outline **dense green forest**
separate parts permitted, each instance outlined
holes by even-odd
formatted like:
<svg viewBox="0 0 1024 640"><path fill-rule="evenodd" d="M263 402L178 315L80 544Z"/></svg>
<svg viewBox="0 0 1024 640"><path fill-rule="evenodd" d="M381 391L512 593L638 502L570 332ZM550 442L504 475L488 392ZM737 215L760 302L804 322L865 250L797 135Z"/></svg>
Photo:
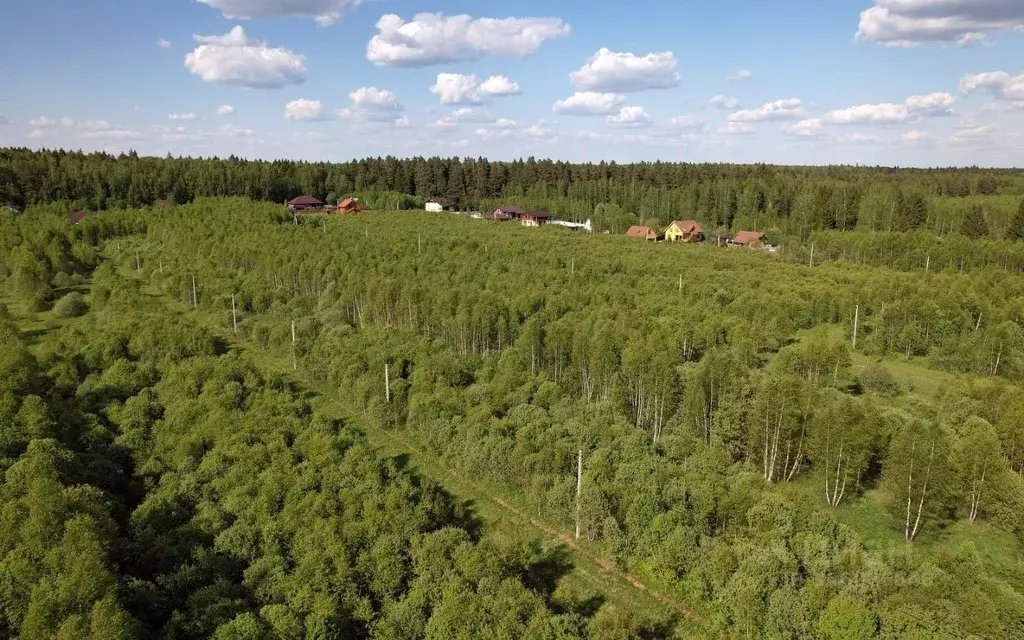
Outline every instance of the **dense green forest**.
<svg viewBox="0 0 1024 640"><path fill-rule="evenodd" d="M0 271L9 308L1 325L0 427L4 438L0 604L4 637L433 638L467 637L610 638L690 636L748 638L1024 638L1024 331L1024 281L1004 262L980 259L989 246L1012 251L1010 239L947 238L916 266L918 248L895 243L888 264L876 258L887 239L937 237L950 203L1005 199L1007 238L1021 193L1017 173L987 171L895 172L873 169L793 169L670 165L578 167L553 164L386 160L339 166L9 153L3 159L24 202L66 201L0 214ZM456 166L509 176L474 199L553 187L519 182L527 175L559 174L589 171L606 188L679 191L760 180L772 185L857 184L863 195L883 188L923 194L929 231L841 231L815 224L806 237L822 252L857 246L870 256L822 262L709 246L653 245L622 237L514 227L443 214L400 212L295 221L280 204L202 196L200 176L235 175L243 191L249 177L279 171L282 192L254 194L276 202L310 187L297 176L345 175L331 190L387 189L383 167ZM550 580L550 559L527 539L503 546L486 537L465 505L366 443L363 429L399 434L460 474L496 487L539 520L579 536L581 545L696 613L697 622L588 604ZM169 171L188 173L186 206L107 212L71 227L66 203L134 162L141 182ZM334 395L354 419L340 420L312 407L301 383ZM955 242L974 263L969 269L935 256ZM426 196L418 181L399 191Z"/></svg>

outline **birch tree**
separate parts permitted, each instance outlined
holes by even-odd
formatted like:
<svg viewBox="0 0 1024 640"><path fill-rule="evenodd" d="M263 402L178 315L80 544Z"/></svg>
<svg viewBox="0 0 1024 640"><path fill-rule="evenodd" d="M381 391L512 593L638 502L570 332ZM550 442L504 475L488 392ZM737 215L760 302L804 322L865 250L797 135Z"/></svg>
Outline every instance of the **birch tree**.
<svg viewBox="0 0 1024 640"><path fill-rule="evenodd" d="M949 464L949 437L945 429L938 423L912 419L896 434L889 451L884 478L891 496L893 510L901 522L905 539L910 542L914 541L927 524L937 522L949 512L949 492L952 473Z"/></svg>
<svg viewBox="0 0 1024 640"><path fill-rule="evenodd" d="M826 502L830 507L837 508L847 494L855 488L868 464L871 446L874 434L873 422L867 417L859 400L830 389L819 394L811 431L810 448L815 467L822 480Z"/></svg>
<svg viewBox="0 0 1024 640"><path fill-rule="evenodd" d="M956 440L953 461L958 478L959 488L966 503L968 521L974 523L990 501L1001 475L1006 469L1006 465L995 429L988 421L975 416L970 418L960 427L956 429Z"/></svg>

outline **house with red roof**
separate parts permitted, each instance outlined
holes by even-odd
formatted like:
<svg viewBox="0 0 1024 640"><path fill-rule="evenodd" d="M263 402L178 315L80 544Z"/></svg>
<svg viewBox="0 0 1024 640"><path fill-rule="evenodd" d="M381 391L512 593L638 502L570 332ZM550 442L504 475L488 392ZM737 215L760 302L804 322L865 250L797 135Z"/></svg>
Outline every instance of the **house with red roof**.
<svg viewBox="0 0 1024 640"><path fill-rule="evenodd" d="M523 226L534 227L538 227L543 226L549 222L550 218L550 214L545 211L536 211L532 212L523 213L522 220Z"/></svg>
<svg viewBox="0 0 1024 640"><path fill-rule="evenodd" d="M671 223L664 233L665 239L671 242L682 242L686 243L695 242L701 242L704 238L704 234L702 229L698 222L694 220L678 220Z"/></svg>
<svg viewBox="0 0 1024 640"><path fill-rule="evenodd" d="M765 236L763 232L747 231L740 231L733 239L730 243L734 246L741 246L749 248L762 248L765 244Z"/></svg>
<svg viewBox="0 0 1024 640"><path fill-rule="evenodd" d="M626 233L627 236L633 238L642 238L651 241L655 241L658 239L658 235L650 226L644 226L634 225L629 228Z"/></svg>

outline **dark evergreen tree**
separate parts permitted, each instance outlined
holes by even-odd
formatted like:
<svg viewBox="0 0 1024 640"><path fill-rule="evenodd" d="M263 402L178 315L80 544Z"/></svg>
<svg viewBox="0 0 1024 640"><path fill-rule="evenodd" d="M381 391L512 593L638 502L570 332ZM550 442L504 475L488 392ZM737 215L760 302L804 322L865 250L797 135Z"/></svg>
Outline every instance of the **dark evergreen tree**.
<svg viewBox="0 0 1024 640"><path fill-rule="evenodd" d="M961 227L961 234L970 238L977 239L987 237L989 233L989 228L984 209L981 204L974 204L967 211Z"/></svg>

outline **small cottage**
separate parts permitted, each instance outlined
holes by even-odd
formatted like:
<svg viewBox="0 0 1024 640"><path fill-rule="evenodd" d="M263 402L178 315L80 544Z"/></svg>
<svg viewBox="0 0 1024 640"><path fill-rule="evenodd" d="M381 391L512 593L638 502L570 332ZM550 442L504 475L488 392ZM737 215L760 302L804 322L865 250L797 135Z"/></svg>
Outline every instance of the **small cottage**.
<svg viewBox="0 0 1024 640"><path fill-rule="evenodd" d="M666 240L670 242L682 242L686 243L695 242L701 242L704 238L704 234L700 225L694 220L678 220L672 222L665 231L664 235Z"/></svg>
<svg viewBox="0 0 1024 640"><path fill-rule="evenodd" d="M69 214L70 221L75 225L77 225L83 220L87 217L99 215L97 211L77 210L79 211L74 211Z"/></svg>
<svg viewBox="0 0 1024 640"><path fill-rule="evenodd" d="M425 209L426 211L431 212L454 211L456 208L454 202L446 198L432 198L426 202Z"/></svg>
<svg viewBox="0 0 1024 640"><path fill-rule="evenodd" d="M749 248L762 248L765 244L765 238L764 233L752 231L740 231L730 243L734 246L741 246Z"/></svg>
<svg viewBox="0 0 1024 640"><path fill-rule="evenodd" d="M534 227L544 226L550 219L550 214L545 211L537 211L533 212L528 212L522 215L522 222L523 226Z"/></svg>
<svg viewBox="0 0 1024 640"><path fill-rule="evenodd" d="M344 215L358 212L362 209L357 198L346 198L337 204L337 210L339 214Z"/></svg>
<svg viewBox="0 0 1024 640"><path fill-rule="evenodd" d="M503 206L494 210L491 217L496 220L520 220L526 212L521 208L517 206Z"/></svg>
<svg viewBox="0 0 1024 640"><path fill-rule="evenodd" d="M627 237L638 238L643 238L649 241L655 241L659 238L657 234L650 226L638 226L636 225L629 228L626 233Z"/></svg>
<svg viewBox="0 0 1024 640"><path fill-rule="evenodd" d="M310 210L320 210L324 208L324 203L318 199L312 196L304 195L288 201L287 205L290 211L294 213L297 213Z"/></svg>

